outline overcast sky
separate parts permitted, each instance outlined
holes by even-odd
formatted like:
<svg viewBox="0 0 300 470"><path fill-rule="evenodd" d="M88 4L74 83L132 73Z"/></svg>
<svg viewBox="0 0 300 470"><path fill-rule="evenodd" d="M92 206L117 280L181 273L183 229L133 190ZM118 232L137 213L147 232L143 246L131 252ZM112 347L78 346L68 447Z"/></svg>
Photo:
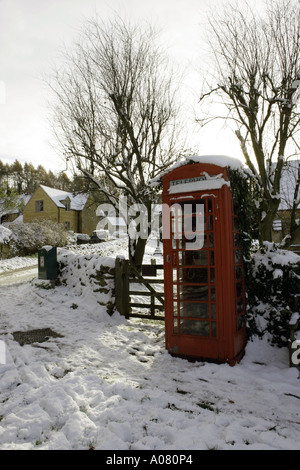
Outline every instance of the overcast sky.
<svg viewBox="0 0 300 470"><path fill-rule="evenodd" d="M45 168L60 171L64 169L62 158L50 145L52 137L47 121L49 114L47 103L49 92L42 78L53 71L54 64L59 60L62 45L72 46L85 19L94 16L96 12L102 18L112 16L114 11L136 19L146 19L157 24L162 28L165 40L172 57L189 70L190 84L185 90L190 90L196 106L198 91L200 94L201 84L199 75L199 91L196 76L196 69L200 70L205 51L201 42L201 32L209 4L219 6L222 0L42 0L0 0L0 160L10 163L17 159L22 163L31 162L35 165L42 164ZM228 154L235 157L241 156L234 138L230 132L221 131L217 133L201 132L193 123L193 117L191 112L189 129L193 129L193 141L199 143L199 152L206 154Z"/></svg>

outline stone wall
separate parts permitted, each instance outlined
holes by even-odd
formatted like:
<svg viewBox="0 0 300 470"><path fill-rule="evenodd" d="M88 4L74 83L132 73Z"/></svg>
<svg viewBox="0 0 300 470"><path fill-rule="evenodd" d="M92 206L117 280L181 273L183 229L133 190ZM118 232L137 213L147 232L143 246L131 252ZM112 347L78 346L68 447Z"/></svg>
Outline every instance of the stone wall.
<svg viewBox="0 0 300 470"><path fill-rule="evenodd" d="M79 295L84 294L88 291L91 295L95 296L99 305L106 307L106 312L111 316L115 311L115 259L96 255L80 255L69 252L63 249L58 249L58 283L67 286L71 289L74 289Z"/></svg>

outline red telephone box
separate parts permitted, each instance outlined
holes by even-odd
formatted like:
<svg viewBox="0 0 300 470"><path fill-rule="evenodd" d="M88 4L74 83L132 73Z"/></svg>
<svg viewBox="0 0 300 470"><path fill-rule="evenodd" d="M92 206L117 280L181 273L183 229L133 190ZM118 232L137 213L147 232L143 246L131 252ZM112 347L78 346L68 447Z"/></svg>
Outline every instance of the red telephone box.
<svg viewBox="0 0 300 470"><path fill-rule="evenodd" d="M233 366L243 355L246 341L245 326L245 305L243 261L238 221L233 209L233 200L226 166L196 162L178 166L163 176L163 229L165 296L165 314L166 348L172 355L194 359L210 360L214 362L227 362Z"/></svg>

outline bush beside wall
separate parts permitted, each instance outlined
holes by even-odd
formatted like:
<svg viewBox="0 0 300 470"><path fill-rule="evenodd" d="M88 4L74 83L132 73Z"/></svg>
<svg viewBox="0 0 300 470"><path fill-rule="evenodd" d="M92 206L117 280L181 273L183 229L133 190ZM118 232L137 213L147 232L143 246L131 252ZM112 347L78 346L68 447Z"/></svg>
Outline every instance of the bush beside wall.
<svg viewBox="0 0 300 470"><path fill-rule="evenodd" d="M39 222L16 224L12 223L8 225L8 228L11 232L11 236L5 251L5 257L22 256L30 255L36 253L41 248L46 245L57 246L64 246L68 244L69 236L63 225L54 222L52 221L44 220Z"/></svg>
<svg viewBox="0 0 300 470"><path fill-rule="evenodd" d="M289 346L290 327L289 323L293 313L299 311L300 301L300 256L290 251L281 249L276 245L272 243L264 243L264 245L252 254L248 267L247 292L247 308L248 328L249 336L255 335L262 336L267 335L271 344L281 347Z"/></svg>

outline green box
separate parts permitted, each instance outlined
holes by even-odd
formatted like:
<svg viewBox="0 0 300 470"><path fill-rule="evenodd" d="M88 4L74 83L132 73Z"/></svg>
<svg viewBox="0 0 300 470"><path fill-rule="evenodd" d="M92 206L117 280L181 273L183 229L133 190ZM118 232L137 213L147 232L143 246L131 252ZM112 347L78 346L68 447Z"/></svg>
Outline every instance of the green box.
<svg viewBox="0 0 300 470"><path fill-rule="evenodd" d="M38 279L47 280L53 280L57 279L58 275L57 258L57 247L45 246L38 251Z"/></svg>

